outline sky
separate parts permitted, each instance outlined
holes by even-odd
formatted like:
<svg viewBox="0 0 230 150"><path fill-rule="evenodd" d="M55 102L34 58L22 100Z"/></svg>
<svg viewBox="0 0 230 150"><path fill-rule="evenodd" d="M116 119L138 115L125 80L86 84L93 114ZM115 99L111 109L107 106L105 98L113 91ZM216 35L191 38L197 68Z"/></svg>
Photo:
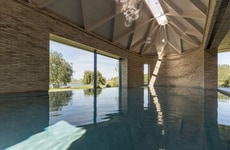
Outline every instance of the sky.
<svg viewBox="0 0 230 150"><path fill-rule="evenodd" d="M218 64L226 64L230 65L230 52L226 52L222 53L218 53Z"/></svg>
<svg viewBox="0 0 230 150"><path fill-rule="evenodd" d="M76 79L82 79L85 70L89 70L93 71L94 68L93 63L94 53L74 47L70 46L55 42L56 41L50 41L50 51L56 51L62 54L63 59L64 59L68 62L73 64L73 71L74 69L73 78ZM116 72L115 67L119 66L118 65L118 61L119 60L108 57L106 57L101 55L97 55L97 70L101 72L103 76L107 79L118 76L118 72Z"/></svg>

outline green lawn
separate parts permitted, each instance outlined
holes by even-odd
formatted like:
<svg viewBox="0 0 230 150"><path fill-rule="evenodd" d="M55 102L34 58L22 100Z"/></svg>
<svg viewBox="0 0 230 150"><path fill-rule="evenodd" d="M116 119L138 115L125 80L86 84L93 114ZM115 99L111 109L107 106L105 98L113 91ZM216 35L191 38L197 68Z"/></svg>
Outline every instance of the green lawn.
<svg viewBox="0 0 230 150"><path fill-rule="evenodd" d="M49 92L64 91L76 90L81 89L88 89L93 88L93 85L85 85L81 86L76 86L64 88L65 87L61 88L51 88L50 87ZM107 84L108 84L112 87L118 87L118 86L117 82L113 81L107 81L106 85ZM100 85L101 88L105 88L107 86L105 85Z"/></svg>
<svg viewBox="0 0 230 150"><path fill-rule="evenodd" d="M73 87L63 88L51 88L50 87L49 92L62 91L76 90L81 89L86 89L93 88L93 85L86 85L84 86L78 86L74 87L73 85Z"/></svg>

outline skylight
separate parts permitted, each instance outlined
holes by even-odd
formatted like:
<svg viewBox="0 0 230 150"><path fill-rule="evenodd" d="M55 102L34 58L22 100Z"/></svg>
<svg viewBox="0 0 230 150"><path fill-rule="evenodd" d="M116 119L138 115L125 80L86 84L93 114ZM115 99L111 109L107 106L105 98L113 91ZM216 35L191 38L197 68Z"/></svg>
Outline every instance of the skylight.
<svg viewBox="0 0 230 150"><path fill-rule="evenodd" d="M145 1L149 7L157 21L159 25L164 25L168 23L168 21L161 6L159 2L159 0L145 0Z"/></svg>

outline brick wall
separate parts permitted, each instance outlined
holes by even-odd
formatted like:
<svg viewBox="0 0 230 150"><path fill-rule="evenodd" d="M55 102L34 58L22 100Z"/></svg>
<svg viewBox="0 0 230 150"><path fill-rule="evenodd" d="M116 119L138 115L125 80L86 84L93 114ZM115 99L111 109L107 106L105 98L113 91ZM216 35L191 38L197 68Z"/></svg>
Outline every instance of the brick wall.
<svg viewBox="0 0 230 150"><path fill-rule="evenodd" d="M217 49L208 49L210 50L205 50L204 53L204 88L207 89L214 89L218 86L217 84L218 68L217 63L218 65L217 58Z"/></svg>
<svg viewBox="0 0 230 150"><path fill-rule="evenodd" d="M203 51L201 49L189 52L180 55L164 57L161 64L159 72L157 76L156 83L156 85L179 86L194 87L203 87L203 60Z"/></svg>
<svg viewBox="0 0 230 150"><path fill-rule="evenodd" d="M48 47L49 38L46 27L44 28L45 23L42 16L37 13L32 14L21 5L16 3L13 1L0 1L1 26L0 47L0 80L1 84L0 89L0 93L16 92L33 91L40 91L48 89L48 72L49 52Z"/></svg>

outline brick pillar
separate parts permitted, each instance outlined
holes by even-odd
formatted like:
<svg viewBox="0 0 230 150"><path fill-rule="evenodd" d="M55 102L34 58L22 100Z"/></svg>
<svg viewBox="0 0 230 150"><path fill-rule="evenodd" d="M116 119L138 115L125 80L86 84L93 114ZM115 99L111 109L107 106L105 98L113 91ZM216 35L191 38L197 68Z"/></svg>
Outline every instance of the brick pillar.
<svg viewBox="0 0 230 150"><path fill-rule="evenodd" d="M204 51L204 88L207 89L216 89L217 87L217 70L218 72L217 65L217 49L209 49Z"/></svg>

